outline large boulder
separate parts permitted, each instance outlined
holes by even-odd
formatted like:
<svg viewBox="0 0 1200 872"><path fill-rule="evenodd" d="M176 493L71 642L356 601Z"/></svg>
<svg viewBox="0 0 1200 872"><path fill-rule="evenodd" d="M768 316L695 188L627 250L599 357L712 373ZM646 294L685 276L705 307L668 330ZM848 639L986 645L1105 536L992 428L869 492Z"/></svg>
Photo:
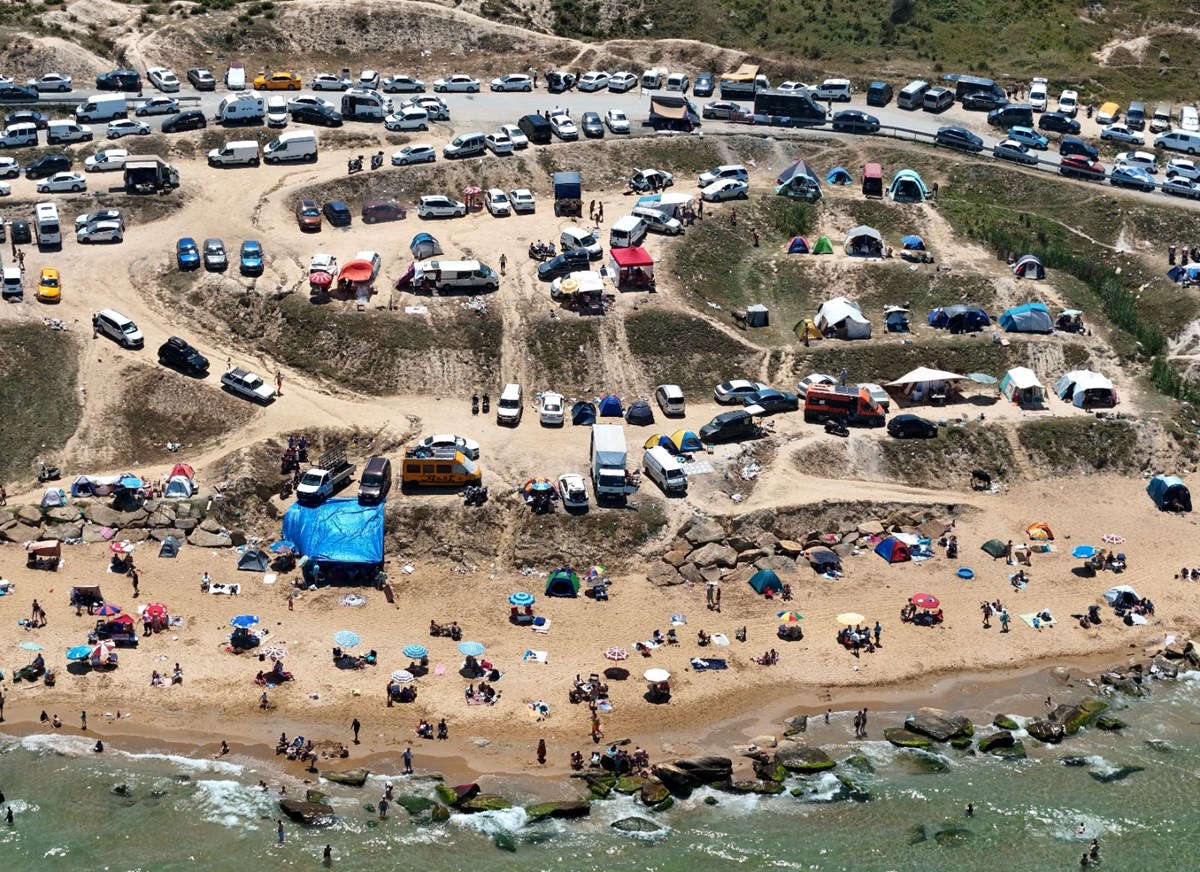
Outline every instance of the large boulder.
<svg viewBox="0 0 1200 872"><path fill-rule="evenodd" d="M731 547L740 554L753 549L762 548L755 539L742 534L736 534L726 539L726 544Z"/></svg>
<svg viewBox="0 0 1200 872"><path fill-rule="evenodd" d="M675 759L674 764L680 769L691 774L703 784L717 787L727 785L732 779L732 760L726 757L716 756L699 756Z"/></svg>
<svg viewBox="0 0 1200 872"><path fill-rule="evenodd" d="M21 522L17 522L0 531L0 539L13 543L19 544L31 540L38 538L40 531L39 527L31 526Z"/></svg>
<svg viewBox="0 0 1200 872"><path fill-rule="evenodd" d="M1106 731L1118 731L1123 729L1128 725L1119 718L1107 715L1102 715L1096 719L1095 725L1098 729Z"/></svg>
<svg viewBox="0 0 1200 872"><path fill-rule="evenodd" d="M753 564L757 561L770 556L770 552L759 548L751 548L739 552L737 558L739 564Z"/></svg>
<svg viewBox="0 0 1200 872"><path fill-rule="evenodd" d="M612 791L615 784L615 776L611 775L589 775L584 775L584 779L592 795L597 798L603 799L608 797Z"/></svg>
<svg viewBox="0 0 1200 872"><path fill-rule="evenodd" d="M622 775L617 778L614 788L617 793L624 795L632 795L640 792L645 779L639 776L631 775Z"/></svg>
<svg viewBox="0 0 1200 872"><path fill-rule="evenodd" d="M550 801L527 806L525 810L529 822L551 818L566 819L585 817L590 815L591 805L587 800L568 800L566 801Z"/></svg>
<svg viewBox="0 0 1200 872"><path fill-rule="evenodd" d="M908 731L917 733L941 742L945 742L958 737L971 737L974 732L972 722L964 716L950 713L940 709L926 707L909 716L905 722L905 727Z"/></svg>
<svg viewBox="0 0 1200 872"><path fill-rule="evenodd" d="M684 798L689 797L693 790L701 786L700 780L690 773L671 763L664 763L653 766L652 773L672 795Z"/></svg>
<svg viewBox="0 0 1200 872"><path fill-rule="evenodd" d="M773 571L782 576L796 573L797 565L793 559L780 555L773 555L762 558L754 563L754 567L758 570L768 569Z"/></svg>
<svg viewBox="0 0 1200 872"><path fill-rule="evenodd" d="M133 510L120 512L117 525L122 528L141 527L145 525L150 515L150 513L144 508L139 508Z"/></svg>
<svg viewBox="0 0 1200 872"><path fill-rule="evenodd" d="M998 757L1003 759L1016 760L1026 759L1027 755L1022 740L1015 740L1011 746L1001 746L992 748L990 752L993 756Z"/></svg>
<svg viewBox="0 0 1200 872"><path fill-rule="evenodd" d="M730 792L745 794L777 795L786 791L783 783L777 781L763 780L740 780L732 782L729 788Z"/></svg>
<svg viewBox="0 0 1200 872"><path fill-rule="evenodd" d="M896 747L927 749L932 746L931 740L927 737L910 731L902 727L891 727L884 730L884 738Z"/></svg>
<svg viewBox="0 0 1200 872"><path fill-rule="evenodd" d="M678 568L678 574L679 577L686 581L696 585L703 585L707 583L700 569L693 563L689 562Z"/></svg>
<svg viewBox="0 0 1200 872"><path fill-rule="evenodd" d="M612 828L623 832L640 833L656 833L661 831L665 828L659 824L647 819L638 817L627 817L618 820L609 825Z"/></svg>
<svg viewBox="0 0 1200 872"><path fill-rule="evenodd" d="M79 508L75 506L68 505L64 506L52 507L46 511L46 516L51 520L59 522L68 523L77 521L82 517L82 513Z"/></svg>
<svg viewBox="0 0 1200 872"><path fill-rule="evenodd" d="M1003 714L998 714L993 718L992 725L1002 730L1016 731L1020 729L1019 723L1010 716Z"/></svg>
<svg viewBox="0 0 1200 872"><path fill-rule="evenodd" d="M828 770L836 766L836 762L824 750L796 743L786 743L775 752L775 762L791 772L805 774Z"/></svg>
<svg viewBox="0 0 1200 872"><path fill-rule="evenodd" d="M1055 708L1049 715L1049 720L1062 725L1067 735L1074 735L1082 728L1088 725L1098 716L1108 708L1108 703L1095 697L1086 698L1076 705L1061 705Z"/></svg>
<svg viewBox="0 0 1200 872"><path fill-rule="evenodd" d="M662 561L677 569L684 565L687 561L689 550L683 549L673 549L663 554Z"/></svg>
<svg viewBox="0 0 1200 872"><path fill-rule="evenodd" d="M1016 741L1011 731L1005 730L1000 730L992 735L981 738L978 744L979 751L983 753L990 753L995 749L1011 747Z"/></svg>
<svg viewBox="0 0 1200 872"><path fill-rule="evenodd" d="M414 795L402 795L394 798L393 802L397 805L405 810L411 816L416 816L428 813L439 804L430 798Z"/></svg>
<svg viewBox="0 0 1200 872"><path fill-rule="evenodd" d="M802 543L789 539L781 539L775 545L777 552L794 560L804 551L804 547Z"/></svg>
<svg viewBox="0 0 1200 872"><path fill-rule="evenodd" d="M690 562L701 568L716 566L731 568L737 564L737 552L733 549L720 543L712 542L699 547L692 551L688 557Z"/></svg>
<svg viewBox="0 0 1200 872"><path fill-rule="evenodd" d="M232 547L232 538L206 530L202 527L193 531L188 537L188 543L197 547L212 548Z"/></svg>
<svg viewBox="0 0 1200 872"><path fill-rule="evenodd" d="M320 773L321 777L328 781L354 787L360 787L364 786L370 773L369 769L361 768L343 771L323 771Z"/></svg>
<svg viewBox="0 0 1200 872"><path fill-rule="evenodd" d="M290 819L307 827L321 827L331 825L334 821L334 812L332 807L323 803L316 803L291 799L284 799L279 802L280 810Z"/></svg>
<svg viewBox="0 0 1200 872"><path fill-rule="evenodd" d="M104 533L105 528L98 525L89 523L84 526L82 532L82 538L85 543L93 544L106 541Z"/></svg>
<svg viewBox="0 0 1200 872"><path fill-rule="evenodd" d="M204 518L199 525L199 528L207 532L216 533L220 532L221 528L220 524L214 518Z"/></svg>
<svg viewBox="0 0 1200 872"><path fill-rule="evenodd" d="M670 792L659 778L652 776L643 781L640 791L640 798L643 804L653 807L670 798Z"/></svg>
<svg viewBox="0 0 1200 872"><path fill-rule="evenodd" d="M22 522L34 526L40 525L43 519L41 510L37 506L29 505L22 505L16 511L16 518Z"/></svg>
<svg viewBox="0 0 1200 872"><path fill-rule="evenodd" d="M693 547L697 547L713 543L719 542L725 538L725 532L719 523L710 519L696 519L685 532L684 536Z"/></svg>
<svg viewBox="0 0 1200 872"><path fill-rule="evenodd" d="M463 800L456 806L459 811L470 813L489 811L498 811L512 808L512 803L498 795L481 793L469 799Z"/></svg>
<svg viewBox="0 0 1200 872"><path fill-rule="evenodd" d="M101 526L112 527L118 527L122 514L102 504L94 503L87 506L84 512L85 517L91 522Z"/></svg>
<svg viewBox="0 0 1200 872"><path fill-rule="evenodd" d="M1058 744L1065 738L1066 732L1062 725L1045 718L1038 718L1026 724L1026 730L1030 736L1042 742L1050 744Z"/></svg>
<svg viewBox="0 0 1200 872"><path fill-rule="evenodd" d="M453 787L443 784L435 785L435 791L440 799L449 806L456 807L463 802L479 795L480 791L478 784L472 783Z"/></svg>
<svg viewBox="0 0 1200 872"><path fill-rule="evenodd" d="M151 527L169 527L173 526L175 519L175 514L168 506L157 506L150 514L147 519L147 525Z"/></svg>
<svg viewBox="0 0 1200 872"><path fill-rule="evenodd" d="M77 540L82 538L83 528L83 522L74 522L70 523L61 523L48 525L45 530L44 535L46 538L50 538L62 540Z"/></svg>

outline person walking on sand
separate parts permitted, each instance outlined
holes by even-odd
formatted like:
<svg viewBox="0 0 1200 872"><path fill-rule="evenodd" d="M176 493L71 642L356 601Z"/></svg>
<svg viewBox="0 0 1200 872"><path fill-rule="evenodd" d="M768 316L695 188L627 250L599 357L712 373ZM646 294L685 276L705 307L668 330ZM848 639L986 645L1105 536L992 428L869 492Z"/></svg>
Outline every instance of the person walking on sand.
<svg viewBox="0 0 1200 872"><path fill-rule="evenodd" d="M357 718L354 718L351 725L353 733L353 743L357 745L359 743L359 733L361 728L361 724Z"/></svg>
<svg viewBox="0 0 1200 872"><path fill-rule="evenodd" d="M539 739L536 754L539 765L544 765L546 761L547 751L546 744L544 739Z"/></svg>
<svg viewBox="0 0 1200 872"><path fill-rule="evenodd" d="M881 647L881 643L880 641L882 629L881 623L877 620L873 628L875 643L876 647Z"/></svg>
<svg viewBox="0 0 1200 872"><path fill-rule="evenodd" d="M1000 614L1000 620L1002 629L1002 633L1009 633L1009 614L1006 609L1003 609Z"/></svg>
<svg viewBox="0 0 1200 872"><path fill-rule="evenodd" d="M499 258L500 273L502 276L506 275L506 267L507 261L506 256L502 253Z"/></svg>
<svg viewBox="0 0 1200 872"><path fill-rule="evenodd" d="M993 612L991 605L987 602L981 603L981 608L983 615L983 629L989 629L991 625L990 622Z"/></svg>
<svg viewBox="0 0 1200 872"><path fill-rule="evenodd" d="M282 397L283 374L281 369L277 370L275 378L276 381L277 395Z"/></svg>
<svg viewBox="0 0 1200 872"><path fill-rule="evenodd" d="M411 744L408 745L403 753L404 770L404 774L413 774L412 761L412 749Z"/></svg>
<svg viewBox="0 0 1200 872"><path fill-rule="evenodd" d="M757 248L760 247L760 242L761 236L760 232L757 227L753 227L752 230L753 247Z"/></svg>
<svg viewBox="0 0 1200 872"><path fill-rule="evenodd" d="M139 587L140 579L138 571L136 568L131 568L130 575L132 581L133 595L135 599L139 597Z"/></svg>
<svg viewBox="0 0 1200 872"><path fill-rule="evenodd" d="M81 730L86 731L87 729L87 714L86 710L81 710L80 716L81 718Z"/></svg>

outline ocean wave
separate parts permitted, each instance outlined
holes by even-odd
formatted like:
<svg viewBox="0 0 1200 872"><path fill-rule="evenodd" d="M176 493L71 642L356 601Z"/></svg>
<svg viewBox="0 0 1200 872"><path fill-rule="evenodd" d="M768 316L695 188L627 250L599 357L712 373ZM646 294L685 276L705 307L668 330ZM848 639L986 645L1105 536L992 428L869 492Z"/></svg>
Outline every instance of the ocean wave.
<svg viewBox="0 0 1200 872"><path fill-rule="evenodd" d="M198 803L200 813L205 820L232 829L259 830L258 823L265 818L269 820L274 804L275 796L256 787L250 787L234 780L201 780L196 783L197 789L192 799Z"/></svg>
<svg viewBox="0 0 1200 872"><path fill-rule="evenodd" d="M246 766L226 761L203 758L195 758L182 755L153 752L146 752L138 753L118 751L118 755L132 760L145 761L162 761L180 769L188 769L194 772L220 774L235 776L245 774Z"/></svg>
<svg viewBox="0 0 1200 872"><path fill-rule="evenodd" d="M520 830L526 825L528 818L524 809L520 807L514 807L509 809L481 812L470 814L456 814L451 816L450 823L465 829L471 829L490 836L500 832L514 833Z"/></svg>
<svg viewBox="0 0 1200 872"><path fill-rule="evenodd" d="M87 737L54 733L56 734L36 734L15 738L4 743L3 750L7 751L18 749L38 754L50 753L61 756L74 758L91 754L95 742Z"/></svg>

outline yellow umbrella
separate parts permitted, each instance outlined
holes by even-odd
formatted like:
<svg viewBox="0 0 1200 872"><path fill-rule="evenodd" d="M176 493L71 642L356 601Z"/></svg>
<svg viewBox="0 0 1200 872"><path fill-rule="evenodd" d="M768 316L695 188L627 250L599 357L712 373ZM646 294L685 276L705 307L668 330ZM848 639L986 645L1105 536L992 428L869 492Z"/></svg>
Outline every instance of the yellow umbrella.
<svg viewBox="0 0 1200 872"><path fill-rule="evenodd" d="M865 622L865 618L862 614L848 612L840 614L835 618L839 626L854 626L859 625Z"/></svg>

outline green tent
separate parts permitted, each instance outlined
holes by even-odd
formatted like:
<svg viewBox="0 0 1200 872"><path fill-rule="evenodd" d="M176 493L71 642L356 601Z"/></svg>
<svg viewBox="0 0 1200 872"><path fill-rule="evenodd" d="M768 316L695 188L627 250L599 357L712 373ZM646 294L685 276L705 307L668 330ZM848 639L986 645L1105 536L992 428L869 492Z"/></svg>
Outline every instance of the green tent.
<svg viewBox="0 0 1200 872"><path fill-rule="evenodd" d="M1000 558L1006 556L1007 548L1006 544L997 539L993 539L988 541L981 546L983 550L994 558Z"/></svg>
<svg viewBox="0 0 1200 872"><path fill-rule="evenodd" d="M568 568L560 568L551 573L548 578L545 589L545 595L556 597L577 597L580 586L580 579L577 573Z"/></svg>
<svg viewBox="0 0 1200 872"><path fill-rule="evenodd" d="M783 588L782 582L774 571L769 569L765 569L757 572L749 579L749 583L757 593L762 594L769 590L775 592L781 592Z"/></svg>
<svg viewBox="0 0 1200 872"><path fill-rule="evenodd" d="M833 254L833 248L830 239L826 236L819 237L820 238L812 249L812 255L829 254Z"/></svg>

